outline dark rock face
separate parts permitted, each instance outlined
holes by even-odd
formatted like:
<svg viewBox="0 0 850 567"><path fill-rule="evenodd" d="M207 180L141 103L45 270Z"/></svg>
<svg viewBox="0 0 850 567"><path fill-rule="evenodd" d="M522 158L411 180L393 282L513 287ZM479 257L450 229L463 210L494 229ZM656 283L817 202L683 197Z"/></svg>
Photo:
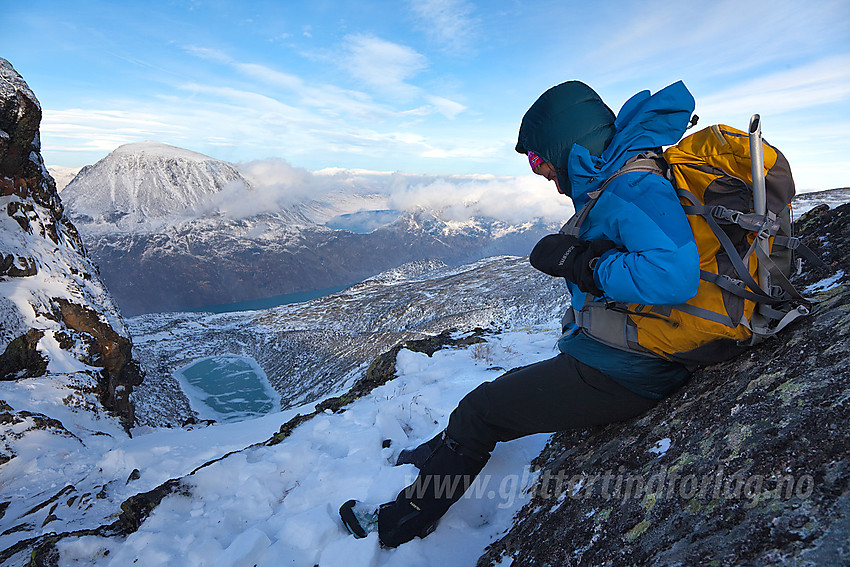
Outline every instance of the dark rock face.
<svg viewBox="0 0 850 567"><path fill-rule="evenodd" d="M19 378L41 376L46 372L48 361L36 348L39 341L43 336L44 332L31 328L28 332L9 343L4 351L0 356L0 380L13 380Z"/></svg>
<svg viewBox="0 0 850 567"><path fill-rule="evenodd" d="M0 282L14 282L17 278L48 277L52 285L33 290L32 282L28 283L29 299L16 303L4 297L0 306L0 346L4 352L0 356L0 379L9 380L43 375L47 371L48 359L35 347L48 331L64 350L71 351L78 342L89 351L82 356L87 363L104 368L98 387L103 406L121 417L128 425L134 418L129 396L133 386L141 382L140 371L131 354L132 344L109 321L120 323L120 317L108 293L97 278L96 269L87 257L78 232L65 215L54 181L45 169L40 151L39 127L42 114L39 103L25 82L7 60L0 59L0 214L12 220L0 223ZM57 297L60 288L66 293Z"/></svg>
<svg viewBox="0 0 850 567"><path fill-rule="evenodd" d="M98 381L99 397L106 408L126 418L132 423L134 411L130 396L133 386L138 386L142 380L141 370L137 362L132 359L132 344L129 338L119 335L112 327L100 320L97 313L91 309L63 299L56 299L63 320L70 328L93 338L89 350L89 356L95 355L94 365L103 366L102 380Z"/></svg>
<svg viewBox="0 0 850 567"><path fill-rule="evenodd" d="M828 263L827 268L811 271L794 283L817 301L813 315L733 360L699 370L687 385L639 419L606 427L556 434L533 465L541 472L530 503L519 513L514 528L479 559L479 566L494 565L511 557L514 565L607 566L636 565L670 566L693 565L850 565L850 438L843 429L850 418L850 242L850 204L835 209L815 208L799 222L804 241Z"/></svg>

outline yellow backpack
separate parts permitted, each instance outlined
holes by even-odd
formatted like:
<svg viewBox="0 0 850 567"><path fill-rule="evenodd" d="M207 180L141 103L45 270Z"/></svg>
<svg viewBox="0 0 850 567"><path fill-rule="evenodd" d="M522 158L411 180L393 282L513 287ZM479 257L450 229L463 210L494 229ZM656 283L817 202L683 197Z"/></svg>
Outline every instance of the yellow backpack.
<svg viewBox="0 0 850 567"><path fill-rule="evenodd" d="M756 186L764 186L762 213L755 213L759 199L757 190L754 197L750 134L724 125L715 125L688 136L664 152L663 157L646 153L632 159L591 196L591 201L566 224L562 232L577 234L583 221L611 179L629 171L645 171L665 176L674 184L691 226L700 255L701 278L697 294L684 305L656 306L595 301L589 296L584 306L574 306L570 317L591 336L616 348L656 355L692 366L726 360L738 354L748 346L775 334L796 318L808 314L810 303L795 290L788 278L800 265L799 255L812 262L822 263L792 235L790 203L795 191L788 161L778 150L761 141L759 126L755 144L756 162L763 161L763 179L759 180L759 166L755 166Z"/></svg>

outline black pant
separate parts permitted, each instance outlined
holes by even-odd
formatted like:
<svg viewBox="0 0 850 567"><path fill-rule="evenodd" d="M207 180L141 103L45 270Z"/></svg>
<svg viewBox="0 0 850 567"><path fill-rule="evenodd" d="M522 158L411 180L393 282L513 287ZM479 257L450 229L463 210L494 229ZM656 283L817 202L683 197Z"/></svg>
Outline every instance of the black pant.
<svg viewBox="0 0 850 567"><path fill-rule="evenodd" d="M493 381L482 384L464 397L451 415L447 428L447 435L464 447L479 454L489 454L497 443L536 433L546 433L612 423L634 417L653 407L657 402L634 393L595 369L582 363L567 355L561 354L553 358L510 371Z"/></svg>
<svg viewBox="0 0 850 567"><path fill-rule="evenodd" d="M635 394L595 369L562 354L554 358L508 372L495 380L481 385L465 396L451 414L445 436L441 435L416 449L419 475L413 484L400 492L395 501L382 505L379 512L379 539L384 546L395 547L417 536L423 537L431 531L439 519L463 493L485 464L497 442L507 441L531 434L564 430L611 423L637 416L655 405L656 401ZM441 487L461 487L446 492Z"/></svg>

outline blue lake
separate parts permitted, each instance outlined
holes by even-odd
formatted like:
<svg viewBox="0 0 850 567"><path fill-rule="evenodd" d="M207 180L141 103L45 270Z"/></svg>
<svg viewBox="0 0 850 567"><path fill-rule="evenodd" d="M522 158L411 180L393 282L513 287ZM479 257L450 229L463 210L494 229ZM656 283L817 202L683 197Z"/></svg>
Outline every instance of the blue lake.
<svg viewBox="0 0 850 567"><path fill-rule="evenodd" d="M175 372L174 376L189 399L193 410L197 412L201 419L211 419L221 422L243 421L278 411L280 407L280 396L271 386L265 373L252 358L226 354L201 359Z"/></svg>
<svg viewBox="0 0 850 567"><path fill-rule="evenodd" d="M304 302L344 290L353 284L338 286L316 290L286 294L259 299L225 304L206 306L187 310L190 312L198 312L221 313L267 309L288 304Z"/></svg>

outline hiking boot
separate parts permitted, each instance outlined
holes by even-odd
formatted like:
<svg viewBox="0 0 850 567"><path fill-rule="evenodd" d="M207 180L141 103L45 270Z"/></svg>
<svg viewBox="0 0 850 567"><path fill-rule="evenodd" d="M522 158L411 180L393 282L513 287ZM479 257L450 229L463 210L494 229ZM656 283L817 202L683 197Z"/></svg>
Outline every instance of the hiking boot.
<svg viewBox="0 0 850 567"><path fill-rule="evenodd" d="M348 532L358 539L367 537L368 534L378 531L378 508L355 500L349 500L340 507L339 514L344 525Z"/></svg>
<svg viewBox="0 0 850 567"><path fill-rule="evenodd" d="M489 454L479 454L471 451L441 433L439 445L422 464L419 475L412 485L402 490L394 501L381 505L378 514L378 529L381 545L388 547L395 547L416 537L425 537L434 530L439 520L470 486L489 458Z"/></svg>
<svg viewBox="0 0 850 567"><path fill-rule="evenodd" d="M445 432L442 431L428 441L412 449L405 449L400 452L396 461L396 466L407 464L413 464L416 468L421 469L424 464L432 455L442 442Z"/></svg>

